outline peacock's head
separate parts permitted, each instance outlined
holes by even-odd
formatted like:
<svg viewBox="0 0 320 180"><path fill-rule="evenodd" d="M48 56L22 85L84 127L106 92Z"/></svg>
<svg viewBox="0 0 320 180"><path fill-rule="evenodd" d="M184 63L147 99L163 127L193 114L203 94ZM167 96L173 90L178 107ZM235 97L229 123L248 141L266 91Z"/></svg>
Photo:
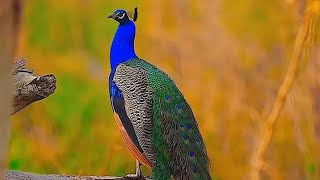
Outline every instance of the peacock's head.
<svg viewBox="0 0 320 180"><path fill-rule="evenodd" d="M113 19L121 24L123 24L129 21L131 21L130 18L135 22L137 20L138 14L137 8L135 8L133 14L132 12L128 12L124 10L120 9L116 10L113 14L109 15L108 18L112 18Z"/></svg>

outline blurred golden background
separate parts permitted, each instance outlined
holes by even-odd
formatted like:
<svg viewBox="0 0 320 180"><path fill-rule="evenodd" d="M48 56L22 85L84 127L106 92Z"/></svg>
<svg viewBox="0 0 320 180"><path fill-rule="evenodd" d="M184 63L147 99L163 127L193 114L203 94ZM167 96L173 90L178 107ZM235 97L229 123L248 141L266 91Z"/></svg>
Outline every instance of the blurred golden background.
<svg viewBox="0 0 320 180"><path fill-rule="evenodd" d="M139 10L137 25L136 50L139 56L158 66L173 78L193 109L203 135L211 161L212 175L217 179L248 179L252 156L262 123L266 119L286 71L296 34L300 25L307 0L286 0L266 1L244 0L191 0L135 1L130 0L112 1L65 0L59 1L27 0L24 5L21 33L18 46L17 57L25 57L28 61L28 67L35 69L37 74L54 74L57 79L57 89L53 95L28 107L11 118L12 123L9 162L9 168L40 173L89 174L106 175L122 175L134 172L135 162L122 140L111 110L107 85L109 72L109 48L117 26L116 22L105 18L116 9L132 9L137 6ZM262 172L263 179L319 179L320 153L320 48L319 41L312 51L310 63L301 64L302 68L277 122L272 139L264 158L266 163ZM316 34L320 36L320 31L316 28Z"/></svg>

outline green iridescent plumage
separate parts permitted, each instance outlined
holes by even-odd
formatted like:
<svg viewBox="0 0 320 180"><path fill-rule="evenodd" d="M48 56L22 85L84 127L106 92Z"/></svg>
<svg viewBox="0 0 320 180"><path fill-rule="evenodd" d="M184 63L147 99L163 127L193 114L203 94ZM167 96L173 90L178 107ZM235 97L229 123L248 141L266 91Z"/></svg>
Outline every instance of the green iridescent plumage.
<svg viewBox="0 0 320 180"><path fill-rule="evenodd" d="M153 124L152 141L156 160L153 169L153 178L161 180L170 179L172 175L176 179L197 179L202 180L211 179L208 168L209 168L209 162L204 143L197 124L191 109L187 103L183 96L169 76L154 66L143 60L139 59L133 59L123 63L128 66L146 71L147 81L147 87L153 91L152 102L152 116Z"/></svg>

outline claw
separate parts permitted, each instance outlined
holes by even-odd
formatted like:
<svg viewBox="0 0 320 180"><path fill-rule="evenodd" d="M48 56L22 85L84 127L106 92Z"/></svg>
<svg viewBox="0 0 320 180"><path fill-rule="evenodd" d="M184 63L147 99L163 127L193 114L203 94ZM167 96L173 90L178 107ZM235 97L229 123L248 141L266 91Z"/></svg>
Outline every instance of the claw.
<svg viewBox="0 0 320 180"><path fill-rule="evenodd" d="M134 174L129 174L123 177L126 179L137 180L145 180L145 179L142 175Z"/></svg>
<svg viewBox="0 0 320 180"><path fill-rule="evenodd" d="M126 179L137 180L144 180L148 177L147 176L145 177L142 175L141 168L140 168L142 164L138 161L136 159L136 173L134 174L129 174L123 177Z"/></svg>

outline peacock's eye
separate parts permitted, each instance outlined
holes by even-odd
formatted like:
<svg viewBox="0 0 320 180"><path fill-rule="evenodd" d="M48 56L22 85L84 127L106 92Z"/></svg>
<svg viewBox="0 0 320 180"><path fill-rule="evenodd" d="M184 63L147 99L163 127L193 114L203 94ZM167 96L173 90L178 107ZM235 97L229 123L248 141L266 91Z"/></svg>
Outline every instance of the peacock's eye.
<svg viewBox="0 0 320 180"><path fill-rule="evenodd" d="M119 19L123 19L125 17L125 13L121 12L119 12L118 14L117 12L117 16Z"/></svg>

